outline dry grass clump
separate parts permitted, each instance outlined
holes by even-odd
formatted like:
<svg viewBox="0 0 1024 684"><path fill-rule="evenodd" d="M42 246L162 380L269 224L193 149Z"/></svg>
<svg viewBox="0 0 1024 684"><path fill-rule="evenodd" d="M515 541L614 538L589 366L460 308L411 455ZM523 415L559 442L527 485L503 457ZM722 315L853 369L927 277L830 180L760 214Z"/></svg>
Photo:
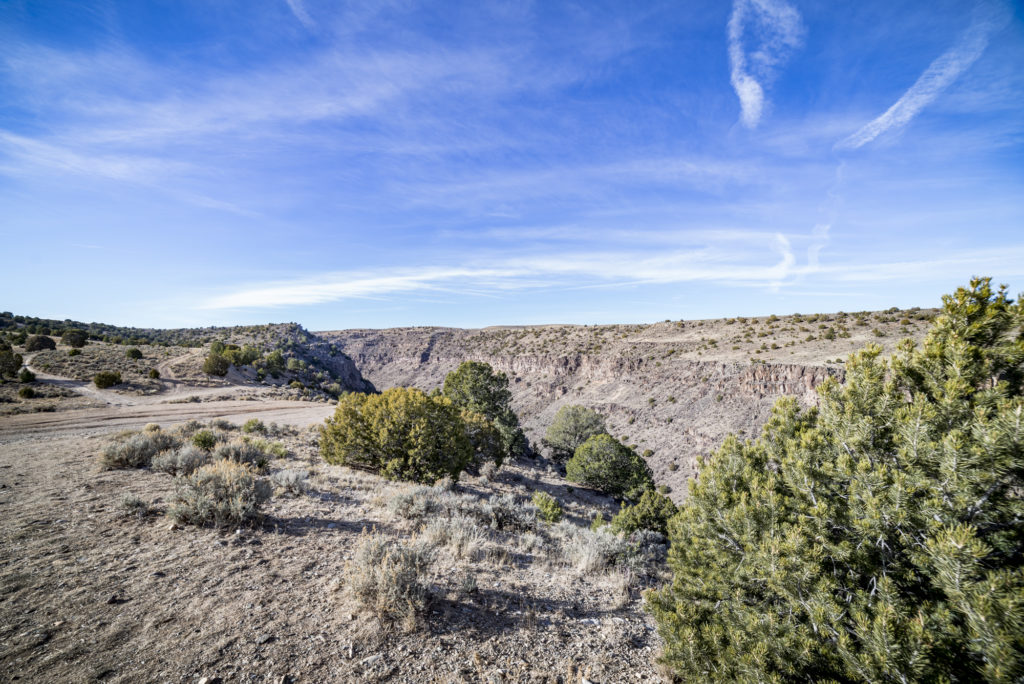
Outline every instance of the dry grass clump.
<svg viewBox="0 0 1024 684"><path fill-rule="evenodd" d="M603 572L616 565L628 563L633 554L630 543L605 528L594 530L580 527L565 521L552 526L552 531L559 543L562 560L582 574L593 574Z"/></svg>
<svg viewBox="0 0 1024 684"><path fill-rule="evenodd" d="M179 425L176 429L177 432L186 438L190 437L203 428L202 423L193 419L191 419Z"/></svg>
<svg viewBox="0 0 1024 684"><path fill-rule="evenodd" d="M497 530L516 532L534 530L537 526L537 508L530 503L521 504L513 494L492 494L487 500L471 494L460 494L437 487L417 486L404 489L393 495L385 504L388 510L397 517L413 521L423 521L428 518L464 516L473 519L480 525Z"/></svg>
<svg viewBox="0 0 1024 684"><path fill-rule="evenodd" d="M363 609L373 614L383 623L401 623L410 628L414 627L417 618L427 607L430 597L428 578L434 555L433 545L421 538L404 541L389 540L379 535L364 533L347 570L348 584L355 599Z"/></svg>
<svg viewBox="0 0 1024 684"><path fill-rule="evenodd" d="M401 490L386 501L385 506L392 515L406 520L421 521L430 516L434 516L443 512L447 513L452 507L450 499L458 496L438 487L430 487L421 485Z"/></svg>
<svg viewBox="0 0 1024 684"><path fill-rule="evenodd" d="M476 561L482 557L488 540L488 536L485 530L479 527L476 519L462 515L457 515L446 519L442 518L433 520L425 526L422 533L424 538L432 545L446 547L456 559Z"/></svg>
<svg viewBox="0 0 1024 684"><path fill-rule="evenodd" d="M190 444L173 451L167 451L157 455L152 460L151 465L152 469L175 476L190 476L194 471L210 462L211 458L209 453Z"/></svg>
<svg viewBox="0 0 1024 684"><path fill-rule="evenodd" d="M150 503L134 495L125 495L122 499L120 505L120 512L122 517L142 519L155 512Z"/></svg>
<svg viewBox="0 0 1024 684"><path fill-rule="evenodd" d="M487 525L494 529L515 532L534 531L537 527L537 507L531 504L521 504L513 493L499 494L492 494L488 501L479 508Z"/></svg>
<svg viewBox="0 0 1024 684"><path fill-rule="evenodd" d="M294 496L298 496L306 492L309 486L308 481L309 475L308 471L299 469L288 469L275 472L271 475L271 482L279 489Z"/></svg>
<svg viewBox="0 0 1024 684"><path fill-rule="evenodd" d="M232 442L234 443L222 444L212 452L214 460L227 460L239 463L252 465L261 470L266 466L269 461L267 454L252 443L240 442Z"/></svg>
<svg viewBox="0 0 1024 684"><path fill-rule="evenodd" d="M242 442L251 445L266 455L276 458L287 458L289 452L286 446L280 442L273 442L263 438L255 438L247 436L242 436Z"/></svg>
<svg viewBox="0 0 1024 684"><path fill-rule="evenodd" d="M271 486L265 479L259 478L251 466L226 460L220 460L201 467L189 476L183 478L176 494L176 500L170 508L169 513L178 522L199 525L225 526L242 524L258 518L260 507L271 497Z"/></svg>
<svg viewBox="0 0 1024 684"><path fill-rule="evenodd" d="M487 482L492 482L495 478L500 467L492 461L486 461L480 468L480 477Z"/></svg>
<svg viewBox="0 0 1024 684"><path fill-rule="evenodd" d="M100 462L103 468L110 469L141 468L149 466L154 456L165 451L177 448L180 444L180 440L174 435L157 429L139 433L131 433L119 435L113 443L107 445L100 454Z"/></svg>
<svg viewBox="0 0 1024 684"><path fill-rule="evenodd" d="M224 432L230 432L238 429L238 426L225 419L211 419L207 425L212 429Z"/></svg>

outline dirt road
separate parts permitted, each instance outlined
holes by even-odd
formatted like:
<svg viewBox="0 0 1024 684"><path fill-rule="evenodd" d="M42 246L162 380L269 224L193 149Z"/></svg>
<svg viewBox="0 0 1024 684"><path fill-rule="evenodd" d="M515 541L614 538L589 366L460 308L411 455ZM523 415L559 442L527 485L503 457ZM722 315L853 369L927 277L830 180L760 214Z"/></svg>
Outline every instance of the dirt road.
<svg viewBox="0 0 1024 684"><path fill-rule="evenodd" d="M233 400L207 403L117 405L105 408L70 410L61 412L14 415L0 418L0 442L21 436L45 433L56 436L72 433L78 434L96 431L108 431L114 428L124 429L140 427L148 423L169 425L188 420L206 420L214 418L224 418L237 423L256 417L266 422L285 423L301 427L320 422L333 413L333 405L280 400L266 401L247 401Z"/></svg>

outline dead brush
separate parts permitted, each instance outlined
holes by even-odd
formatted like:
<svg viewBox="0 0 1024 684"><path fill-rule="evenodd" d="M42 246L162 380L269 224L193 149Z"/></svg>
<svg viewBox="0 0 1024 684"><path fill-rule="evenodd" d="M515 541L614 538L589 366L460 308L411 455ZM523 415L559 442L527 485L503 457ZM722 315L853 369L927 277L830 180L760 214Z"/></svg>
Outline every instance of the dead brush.
<svg viewBox="0 0 1024 684"><path fill-rule="evenodd" d="M492 461L488 461L480 467L480 477L487 482L493 482L497 475L499 468L499 466Z"/></svg>
<svg viewBox="0 0 1024 684"><path fill-rule="evenodd" d="M372 614L383 624L400 624L408 630L414 629L418 617L426 610L431 596L428 579L435 552L433 545L423 538L414 538L404 542L387 539L380 535L363 532L352 561L347 566L348 585L355 600L363 610Z"/></svg>
<svg viewBox="0 0 1024 684"><path fill-rule="evenodd" d="M588 575L604 571L615 564L627 560L630 553L629 543L601 527L597 531L579 527L564 521L551 527L560 541L563 561L581 574Z"/></svg>
<svg viewBox="0 0 1024 684"><path fill-rule="evenodd" d="M167 473L173 476L190 476L194 471L210 462L211 458L209 453L192 445L186 445L176 450L163 452L152 459L151 466L153 470Z"/></svg>
<svg viewBox="0 0 1024 684"><path fill-rule="evenodd" d="M477 521L470 517L460 515L447 519L435 519L423 528L423 537L433 545L446 547L456 559L477 560L482 556L488 539L487 533L479 527Z"/></svg>
<svg viewBox="0 0 1024 684"><path fill-rule="evenodd" d="M170 515L178 522L197 525L211 525L220 527L243 524L258 519L260 507L271 497L271 486L265 479L259 478L251 466L226 460L220 460L201 467L188 477L183 478L176 494L176 500L170 508Z"/></svg>
<svg viewBox="0 0 1024 684"><path fill-rule="evenodd" d="M217 446L213 453L213 460L222 459L253 466L260 470L264 469L269 462L270 458L259 446L253 443L241 442L233 442Z"/></svg>
<svg viewBox="0 0 1024 684"><path fill-rule="evenodd" d="M299 496L305 493L309 487L309 472L299 469L288 469L274 472L270 478L273 484L279 489L294 496Z"/></svg>
<svg viewBox="0 0 1024 684"><path fill-rule="evenodd" d="M154 456L167 450L177 448L181 443L174 435L158 430L145 432L131 433L125 436L119 435L113 443L107 445L100 453L100 464L105 469L115 469L140 468L149 466Z"/></svg>
<svg viewBox="0 0 1024 684"><path fill-rule="evenodd" d="M133 518L142 520L155 512L150 503L139 497L130 494L124 496L120 503L120 512L122 517L127 518Z"/></svg>

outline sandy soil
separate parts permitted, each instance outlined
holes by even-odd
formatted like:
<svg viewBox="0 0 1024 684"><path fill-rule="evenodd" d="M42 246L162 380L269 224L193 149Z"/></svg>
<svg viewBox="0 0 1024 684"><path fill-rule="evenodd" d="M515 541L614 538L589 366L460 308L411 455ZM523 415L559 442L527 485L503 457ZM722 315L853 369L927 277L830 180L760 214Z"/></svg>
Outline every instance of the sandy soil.
<svg viewBox="0 0 1024 684"><path fill-rule="evenodd" d="M582 572L546 557L521 551L513 539L487 530L486 552L476 561L444 557L432 567L430 608L412 632L388 626L359 611L345 590L347 565L364 529L406 540L416 527L391 515L384 504L405 486L320 462L309 430L289 439L289 457L272 462L268 469L305 468L312 472L310 492L299 496L278 495L268 504L262 524L233 531L174 526L164 514L176 487L171 476L146 470L99 471L95 456L116 432L155 422L166 427L187 420L226 418L237 424L251 417L302 427L321 422L333 406L297 401L221 401L181 404L158 403L159 397L128 397L86 388L63 378L47 378L108 402L106 407L0 417L0 678L6 681L117 682L223 682L464 681L644 681L658 678L654 660L658 645L651 620L642 612L639 584L623 593L621 572ZM538 488L557 493L571 519L582 523L608 502L586 491L570 489L555 475L528 462L504 468L495 482L466 480L461 491L483 498L508 491L525 498ZM124 517L120 502L128 494L150 501L155 514L142 519ZM478 588L467 594L457 587L469 575Z"/></svg>

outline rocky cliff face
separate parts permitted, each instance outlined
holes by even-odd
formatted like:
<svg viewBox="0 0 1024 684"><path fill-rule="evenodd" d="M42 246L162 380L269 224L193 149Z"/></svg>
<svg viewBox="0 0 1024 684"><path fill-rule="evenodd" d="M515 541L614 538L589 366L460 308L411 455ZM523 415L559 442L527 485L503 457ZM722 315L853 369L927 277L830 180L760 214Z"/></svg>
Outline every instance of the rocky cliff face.
<svg viewBox="0 0 1024 684"><path fill-rule="evenodd" d="M565 404L582 404L605 414L610 432L641 451L652 450L648 460L659 484L669 484L677 501L685 496L687 480L696 474L700 458L714 450L729 432L756 436L779 396L792 395L808 406L817 402L816 387L828 377L843 379L842 365L835 361L872 340L891 350L902 331L918 338L925 326L876 335L873 331L844 328L846 335L809 340L803 334L807 327L786 319L752 319L741 326L723 321L669 322L648 326L548 326L470 330L439 328L410 328L324 332L319 334L349 356L365 378L380 389L411 385L426 390L442 385L445 375L467 359L485 361L509 376L514 405L530 441L539 444L556 411Z"/></svg>

